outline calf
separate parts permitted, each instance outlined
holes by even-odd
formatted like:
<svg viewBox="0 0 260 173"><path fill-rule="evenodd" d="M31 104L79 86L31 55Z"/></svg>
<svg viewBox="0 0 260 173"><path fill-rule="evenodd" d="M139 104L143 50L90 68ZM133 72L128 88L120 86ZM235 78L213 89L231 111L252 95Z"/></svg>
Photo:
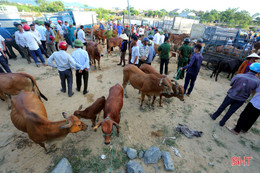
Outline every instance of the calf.
<svg viewBox="0 0 260 173"><path fill-rule="evenodd" d="M33 92L38 95L39 99L41 98L41 97L47 101L48 100L40 91L35 80L31 75L24 73L4 73L0 74L0 97L8 103L8 106L10 109L11 103L8 98L8 97L11 98L11 95L18 95L22 89L23 90Z"/></svg>
<svg viewBox="0 0 260 173"><path fill-rule="evenodd" d="M97 119L97 114L100 114L104 107L105 103L106 100L104 96L103 96L99 98L90 106L88 107L83 111L79 111L82 109L82 104L78 109L78 110L74 112L74 115L78 117L78 118L91 119L92 123L92 127L94 127L96 125L96 121L99 121L99 115Z"/></svg>
<svg viewBox="0 0 260 173"><path fill-rule="evenodd" d="M110 38L108 41L108 47L107 52L108 50L107 55L107 57L109 53L111 56L111 48L113 47L117 47L118 46L120 50L121 44L123 40L123 39L119 37L117 38Z"/></svg>
<svg viewBox="0 0 260 173"><path fill-rule="evenodd" d="M87 44L87 51L90 57L90 61L93 65L94 63L94 69L96 69L96 59L98 62L98 66L99 70L101 70L100 63L101 56L103 56L102 54L103 50L102 46L92 41L88 41Z"/></svg>
<svg viewBox="0 0 260 173"><path fill-rule="evenodd" d="M43 104L39 99L34 93L25 91L21 91L19 95L18 95L12 99L12 105L11 114L10 114L12 122L16 128L24 132L28 133L29 138L39 145L44 148L47 153L48 151L46 147L45 148L45 143L51 142L51 141L66 137L70 133L75 133L87 129L87 126L82 122L75 116L71 116L67 118L65 113L62 114L65 120L54 122L48 120L46 110Z"/></svg>
<svg viewBox="0 0 260 173"><path fill-rule="evenodd" d="M117 135L119 135L119 130L120 116L120 112L123 106L123 88L118 84L114 85L116 86L111 87L109 91L109 95L106 101L104 109L104 120L96 125L93 129L94 130L95 130L102 125L102 129L103 135L105 139L105 143L106 145L110 144L110 139L113 134L113 127L114 125L117 129Z"/></svg>
<svg viewBox="0 0 260 173"><path fill-rule="evenodd" d="M217 66L212 73L210 77L211 79L214 75L215 77L215 81L217 81L217 78L219 74L221 71L228 72L228 74L227 78L229 78L230 74L232 74L231 77L232 78L235 73L239 68L243 61L240 59L234 59L230 60L221 60L219 61Z"/></svg>
<svg viewBox="0 0 260 173"><path fill-rule="evenodd" d="M144 72L148 74L153 74L157 76L159 78L166 78L166 80L172 84L173 94L164 93L160 94L160 99L159 103L161 107L162 97L163 96L167 98L176 97L180 99L182 101L184 101L184 87L178 84L177 81L171 80L166 76L164 75L159 74L153 67L147 64L142 64L140 67L140 69ZM154 102L156 98L156 96L153 97L152 105L154 105Z"/></svg>
<svg viewBox="0 0 260 173"><path fill-rule="evenodd" d="M127 96L126 87L129 81L134 88L139 90L140 92L141 90L141 106L140 104L141 108L146 94L148 97L148 104L150 108L150 104L151 96L158 96L163 93L172 94L173 94L172 85L171 87L171 82L164 77L165 78L157 77L156 75L152 74L147 74L142 71L137 67L134 65L128 64L130 65L125 66L123 70L123 86L126 98Z"/></svg>

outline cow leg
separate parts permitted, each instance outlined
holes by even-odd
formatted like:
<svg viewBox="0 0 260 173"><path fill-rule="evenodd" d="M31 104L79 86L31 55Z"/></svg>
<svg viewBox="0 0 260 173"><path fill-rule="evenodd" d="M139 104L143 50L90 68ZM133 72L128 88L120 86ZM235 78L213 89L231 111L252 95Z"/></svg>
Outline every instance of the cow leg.
<svg viewBox="0 0 260 173"><path fill-rule="evenodd" d="M94 70L96 70L96 62L94 57L93 59L94 63L93 61L94 66Z"/></svg>
<svg viewBox="0 0 260 173"><path fill-rule="evenodd" d="M141 104L140 106L142 109L143 103L145 96L144 92L142 92L141 95Z"/></svg>
<svg viewBox="0 0 260 173"><path fill-rule="evenodd" d="M148 99L148 107L151 108L151 96L147 95Z"/></svg>
<svg viewBox="0 0 260 173"><path fill-rule="evenodd" d="M159 106L162 107L161 102L162 104L162 95L160 95Z"/></svg>
<svg viewBox="0 0 260 173"><path fill-rule="evenodd" d="M40 146L44 148L45 152L48 153L48 152L47 148L46 148L44 143L39 143Z"/></svg>
<svg viewBox="0 0 260 173"><path fill-rule="evenodd" d="M156 98L157 97L153 96L152 105L152 107L154 107L154 103Z"/></svg>
<svg viewBox="0 0 260 173"><path fill-rule="evenodd" d="M230 73L229 71L227 78L231 77L230 76Z"/></svg>
<svg viewBox="0 0 260 173"><path fill-rule="evenodd" d="M96 115L92 120L91 118L92 124L92 128L95 127L96 123Z"/></svg>
<svg viewBox="0 0 260 173"><path fill-rule="evenodd" d="M128 80L125 76L124 74L123 79L123 84L122 84L124 91L125 98L128 98L126 88L128 81Z"/></svg>
<svg viewBox="0 0 260 173"><path fill-rule="evenodd" d="M8 110L9 109L11 108L11 104L9 100L11 100L7 98L9 97L10 99L10 96L7 97L4 93L0 92L0 98L7 102L8 106Z"/></svg>
<svg viewBox="0 0 260 173"><path fill-rule="evenodd" d="M100 63L100 58L98 61L98 69L101 70Z"/></svg>
<svg viewBox="0 0 260 173"><path fill-rule="evenodd" d="M218 69L218 71L216 73L215 81L217 81L218 76L221 71L221 69Z"/></svg>

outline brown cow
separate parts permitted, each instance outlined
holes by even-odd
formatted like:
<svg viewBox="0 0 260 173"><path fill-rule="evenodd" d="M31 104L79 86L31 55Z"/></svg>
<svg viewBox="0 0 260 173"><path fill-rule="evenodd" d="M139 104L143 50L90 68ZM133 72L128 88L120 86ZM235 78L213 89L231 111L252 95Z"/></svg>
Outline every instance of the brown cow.
<svg viewBox="0 0 260 173"><path fill-rule="evenodd" d="M95 30L93 33L95 37L96 42L97 41L97 39L99 44L101 39L102 41L102 43L104 46L106 37L105 34L104 36L105 30L101 30L97 29L99 30Z"/></svg>
<svg viewBox="0 0 260 173"><path fill-rule="evenodd" d="M87 129L87 126L83 123L75 116L71 116L66 119L65 113L63 113L65 120L54 122L49 121L47 117L47 113L45 108L43 104L39 99L34 93L25 91L21 91L19 95L18 95L12 99L11 120L16 128L24 132L28 133L29 138L39 145L44 148L47 153L48 151L44 144L50 142L56 139L64 138L70 133L75 133Z"/></svg>
<svg viewBox="0 0 260 173"><path fill-rule="evenodd" d="M82 109L82 105L79 107L77 111L75 111L73 115L77 116L78 118L91 119L92 123L92 127L94 127L96 125L96 121L99 121L99 115L97 118L97 114L100 114L103 109L105 105L105 102L106 100L104 96L103 96L99 98L90 106L88 107L83 111L79 111Z"/></svg>
<svg viewBox="0 0 260 173"><path fill-rule="evenodd" d="M163 93L173 94L173 92L171 84L166 78L158 78L156 75L152 74L147 74L134 65L128 64L130 65L125 66L123 70L123 85L125 96L127 97L126 87L129 81L132 86L136 89L140 90L141 92L141 106L140 104L141 108L146 94L148 97L148 104L150 108L150 104L151 96L158 96Z"/></svg>
<svg viewBox="0 0 260 173"><path fill-rule="evenodd" d="M89 55L91 64L94 64L94 68L96 69L96 59L98 62L98 66L99 70L101 70L100 63L100 59L102 55L103 57L102 52L103 54L103 49L101 45L100 45L95 42L91 41L87 41L87 51Z"/></svg>
<svg viewBox="0 0 260 173"><path fill-rule="evenodd" d="M170 37L170 42L175 43L173 44L181 45L184 39L190 36L188 35L190 34L184 34L186 33L182 34L179 34L181 35L175 34L171 34Z"/></svg>
<svg viewBox="0 0 260 173"><path fill-rule="evenodd" d="M163 96L167 98L176 97L180 99L182 101L184 101L184 87L178 84L177 81L173 80L170 80L167 76L159 74L153 67L147 64L142 64L140 67L140 69L144 72L148 74L153 74L157 76L159 78L166 78L166 80L171 83L172 83L173 94L164 93L160 94L160 99L159 103L161 107L162 97ZM156 98L156 96L153 97L152 105L154 105L154 102Z"/></svg>
<svg viewBox="0 0 260 173"><path fill-rule="evenodd" d="M111 48L113 47L117 47L118 46L120 50L121 44L123 40L123 39L119 37L117 38L110 38L108 41L108 47L107 52L108 50L107 55L107 57L109 53L111 56Z"/></svg>
<svg viewBox="0 0 260 173"><path fill-rule="evenodd" d="M116 86L111 87L109 91L109 95L106 101L104 109L104 120L96 125L93 129L94 130L95 130L102 125L102 129L103 135L105 139L105 143L106 145L110 144L110 139L113 134L113 127L114 125L117 129L117 135L119 135L119 130L120 116L120 112L123 106L123 88L118 84L114 85Z"/></svg>
<svg viewBox="0 0 260 173"><path fill-rule="evenodd" d="M39 99L41 98L41 97L47 101L48 100L40 91L35 80L31 75L24 73L4 73L0 74L0 97L8 103L8 107L10 108L11 104L8 98L9 97L10 99L11 95L17 95L19 94L21 90L30 91L31 91L38 95Z"/></svg>

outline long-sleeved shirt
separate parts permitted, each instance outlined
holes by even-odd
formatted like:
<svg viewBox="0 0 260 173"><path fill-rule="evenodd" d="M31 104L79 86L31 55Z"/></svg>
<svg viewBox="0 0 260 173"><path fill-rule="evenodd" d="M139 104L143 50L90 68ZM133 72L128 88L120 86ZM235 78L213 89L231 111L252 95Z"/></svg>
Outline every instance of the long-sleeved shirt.
<svg viewBox="0 0 260 173"><path fill-rule="evenodd" d="M39 44L41 44L41 42L32 32L28 31L27 30L24 34L24 38L26 42L26 47L30 48L29 49L29 50L34 51L38 49L39 49Z"/></svg>
<svg viewBox="0 0 260 173"><path fill-rule="evenodd" d="M7 38L13 40L14 40L14 39L11 34L7 29L0 27L0 33L4 39L7 39ZM7 41L9 40L5 40Z"/></svg>
<svg viewBox="0 0 260 173"><path fill-rule="evenodd" d="M5 40L0 34L0 47L3 51L4 49L4 47L2 42L6 41Z"/></svg>
<svg viewBox="0 0 260 173"><path fill-rule="evenodd" d="M79 40L83 43L87 42L85 40L85 34L83 30L81 29L77 32L77 36Z"/></svg>
<svg viewBox="0 0 260 173"><path fill-rule="evenodd" d="M142 44L139 48L139 52L140 58L142 57L146 57L147 60L149 53L149 47L147 44L146 46Z"/></svg>
<svg viewBox="0 0 260 173"><path fill-rule="evenodd" d="M99 28L100 30L104 30L105 29L103 24L100 24Z"/></svg>
<svg viewBox="0 0 260 173"><path fill-rule="evenodd" d="M245 74L238 74L234 77L232 79L230 85L231 87L228 92L228 96L232 99L240 101L244 101L249 97L253 90L256 90L260 85L260 81L255 75L253 72L249 72Z"/></svg>
<svg viewBox="0 0 260 173"><path fill-rule="evenodd" d="M41 37L41 41L46 41L46 31L47 29L43 26L41 25L37 27L36 30L40 33Z"/></svg>
<svg viewBox="0 0 260 173"><path fill-rule="evenodd" d="M88 52L80 48L79 48L72 53L72 57L75 61L77 63L81 65L81 68L77 67L76 66L76 70L84 70L86 67L89 71L90 68L89 63L89 57Z"/></svg>
<svg viewBox="0 0 260 173"><path fill-rule="evenodd" d="M123 28L123 26L118 26L118 34L122 34Z"/></svg>
<svg viewBox="0 0 260 173"><path fill-rule="evenodd" d="M161 34L157 33L155 34L153 39L154 43L159 44L160 40L160 35Z"/></svg>
<svg viewBox="0 0 260 173"><path fill-rule="evenodd" d="M15 40L17 44L23 47L26 47L26 42L24 36L25 32L23 31L24 32L16 31L15 34Z"/></svg>
<svg viewBox="0 0 260 173"><path fill-rule="evenodd" d="M170 44L166 42L165 42L158 47L158 51L160 52L160 58L163 59L169 59L169 52L171 48Z"/></svg>
<svg viewBox="0 0 260 173"><path fill-rule="evenodd" d="M62 26L63 34L67 34L67 27L64 23Z"/></svg>
<svg viewBox="0 0 260 173"><path fill-rule="evenodd" d="M256 94L255 95L251 100L250 102L254 105L253 106L259 110L260 110L260 85L256 90Z"/></svg>
<svg viewBox="0 0 260 173"><path fill-rule="evenodd" d="M194 76L197 76L200 70L203 58L203 57L200 53L196 53L192 55L190 59L190 63L186 66L182 68L184 69L188 69L187 71L187 75L188 73Z"/></svg>
<svg viewBox="0 0 260 173"><path fill-rule="evenodd" d="M153 60L156 54L155 51L154 47L151 45L149 47L149 52L148 59L147 57L146 63L152 63Z"/></svg>
<svg viewBox="0 0 260 173"><path fill-rule="evenodd" d="M30 32L36 36L40 41L41 39L41 35L36 29L33 31L31 30Z"/></svg>
<svg viewBox="0 0 260 173"><path fill-rule="evenodd" d="M160 39L159 44L163 44L165 39L165 36L164 35L160 35Z"/></svg>
<svg viewBox="0 0 260 173"><path fill-rule="evenodd" d="M57 31L59 31L59 35L63 35L63 31L61 25L58 24L57 27Z"/></svg>
<svg viewBox="0 0 260 173"><path fill-rule="evenodd" d="M48 30L47 28L46 33L46 39L47 37L46 44L47 42L49 44L52 40L50 38L51 35L55 40L55 35L52 29L50 29ZM53 41L53 44L55 44L55 41Z"/></svg>
<svg viewBox="0 0 260 173"><path fill-rule="evenodd" d="M76 67L82 68L80 64L76 63L72 57L67 53L63 50L59 50L58 52L54 52L48 59L47 61L49 66L53 67L58 68L59 71L64 71L71 68L71 67L75 68ZM56 65L52 62L55 61Z"/></svg>

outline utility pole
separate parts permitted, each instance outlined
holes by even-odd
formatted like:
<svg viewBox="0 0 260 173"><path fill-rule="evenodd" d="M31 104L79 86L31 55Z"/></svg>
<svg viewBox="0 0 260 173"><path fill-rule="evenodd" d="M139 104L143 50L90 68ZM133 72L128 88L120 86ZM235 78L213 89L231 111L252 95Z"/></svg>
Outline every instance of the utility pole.
<svg viewBox="0 0 260 173"><path fill-rule="evenodd" d="M129 23L130 34L129 39L128 49L130 52L130 37L132 36L132 32L131 21L131 16L130 11L129 0L127 0L128 4L128 9Z"/></svg>

